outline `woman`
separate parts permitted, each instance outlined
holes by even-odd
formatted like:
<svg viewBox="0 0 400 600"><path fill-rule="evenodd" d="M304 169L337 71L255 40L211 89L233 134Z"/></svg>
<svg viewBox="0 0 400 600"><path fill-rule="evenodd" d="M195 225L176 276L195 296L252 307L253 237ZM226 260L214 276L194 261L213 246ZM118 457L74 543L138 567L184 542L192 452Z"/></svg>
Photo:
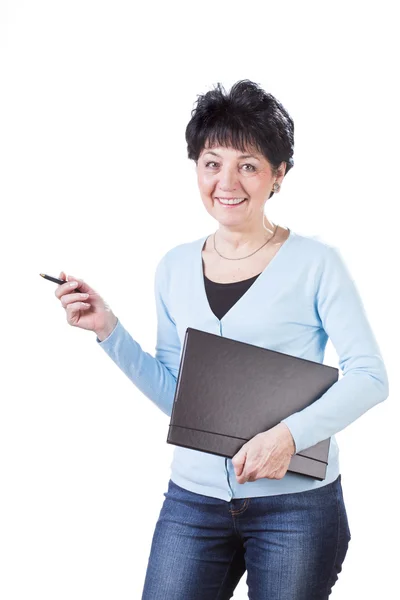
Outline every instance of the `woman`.
<svg viewBox="0 0 400 600"><path fill-rule="evenodd" d="M195 160L200 194L207 212L219 223L216 233L174 247L161 258L156 270L154 287L158 322L155 358L142 350L96 291L80 279L60 285L56 291L71 325L95 331L99 344L133 383L167 415L171 413L185 329L191 327L322 363L328 336L338 352L343 377L313 404L245 443L232 459L175 446L168 488L154 533L143 592L142 600L221 600L230 598L245 569L251 600L322 600L329 597L347 552L350 534L342 490L335 434L388 396L388 380L382 358L354 283L338 251L330 245L273 223L264 213L266 201L281 189L282 181L293 164L293 121L281 103L248 80L236 82L228 95L220 85L199 98L186 131L189 158ZM287 471L292 455L330 437L331 441L326 478L322 481ZM77 285L84 294L73 293Z"/></svg>

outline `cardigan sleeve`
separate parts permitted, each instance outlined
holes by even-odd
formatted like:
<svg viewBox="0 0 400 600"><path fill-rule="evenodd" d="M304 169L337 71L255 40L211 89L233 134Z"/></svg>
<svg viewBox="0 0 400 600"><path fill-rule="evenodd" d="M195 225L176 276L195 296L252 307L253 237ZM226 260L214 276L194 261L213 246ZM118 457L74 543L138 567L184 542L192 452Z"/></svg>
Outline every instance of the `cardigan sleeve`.
<svg viewBox="0 0 400 600"><path fill-rule="evenodd" d="M99 345L142 393L158 406L164 413L170 416L172 409L180 360L180 342L175 324L169 313L165 300L166 285L165 255L159 262L156 268L154 282L154 290L157 320L157 336L154 357L143 350L138 342L132 338L119 319L114 329L102 342L96 336L96 340Z"/></svg>
<svg viewBox="0 0 400 600"><path fill-rule="evenodd" d="M331 340L339 359L339 365L343 376L336 382L317 400L313 404L283 420L291 432L295 443L297 453L322 441L342 430L375 405L385 400L389 394L389 387L387 374L380 350L366 315L364 307L355 283L337 248L326 245L325 260L322 262L314 300L314 308L318 316L320 325Z"/></svg>

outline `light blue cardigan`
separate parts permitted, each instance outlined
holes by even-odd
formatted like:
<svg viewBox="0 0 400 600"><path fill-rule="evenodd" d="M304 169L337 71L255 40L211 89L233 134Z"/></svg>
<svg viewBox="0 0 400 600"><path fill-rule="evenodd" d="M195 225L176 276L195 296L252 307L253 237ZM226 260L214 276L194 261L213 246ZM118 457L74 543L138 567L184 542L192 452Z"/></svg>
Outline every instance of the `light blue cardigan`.
<svg viewBox="0 0 400 600"><path fill-rule="evenodd" d="M331 441L326 480L320 481L289 472L280 480L264 478L242 484L237 483L231 459L181 447L175 446L171 469L171 479L177 484L193 492L226 500L298 492L317 488L333 481L339 474L339 451L335 435L375 405L385 400L389 393L387 374L377 342L372 331L356 286L337 248L319 239L290 231L290 235L268 265L247 291L219 321L210 308L204 286L201 251L207 236L173 247L161 259L156 267L154 289L158 323L155 357L144 351L118 320L113 332L103 341L95 340L142 393L152 401L167 415L171 413L184 336L188 326L193 328L318 362L323 363L326 344L329 336L338 354L340 371L339 380L311 406L284 419L292 434L298 452L330 437Z"/></svg>

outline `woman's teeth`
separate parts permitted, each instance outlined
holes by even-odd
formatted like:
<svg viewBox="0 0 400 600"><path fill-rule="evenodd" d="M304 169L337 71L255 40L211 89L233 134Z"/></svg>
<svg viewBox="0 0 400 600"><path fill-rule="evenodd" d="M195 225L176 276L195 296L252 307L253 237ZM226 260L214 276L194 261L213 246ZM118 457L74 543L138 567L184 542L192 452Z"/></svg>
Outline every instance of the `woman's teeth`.
<svg viewBox="0 0 400 600"><path fill-rule="evenodd" d="M246 200L246 198L237 198L230 200L223 199L219 198L216 199L222 204L227 204L231 205L236 204L234 205L239 204Z"/></svg>

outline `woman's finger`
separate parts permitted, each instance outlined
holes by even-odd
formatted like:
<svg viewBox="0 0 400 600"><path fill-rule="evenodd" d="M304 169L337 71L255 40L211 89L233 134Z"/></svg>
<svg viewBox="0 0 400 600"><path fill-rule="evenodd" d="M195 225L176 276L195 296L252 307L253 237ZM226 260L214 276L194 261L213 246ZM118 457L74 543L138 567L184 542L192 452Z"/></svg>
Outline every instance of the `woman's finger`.
<svg viewBox="0 0 400 600"><path fill-rule="evenodd" d="M75 302L70 304L66 307L67 319L70 319L75 313L80 311L80 310L89 308L90 304L89 303L79 302Z"/></svg>
<svg viewBox="0 0 400 600"><path fill-rule="evenodd" d="M86 293L83 294L79 292L76 293L64 294L61 298L60 300L63 307L65 308L69 305L75 302L82 301L84 301L90 296Z"/></svg>

